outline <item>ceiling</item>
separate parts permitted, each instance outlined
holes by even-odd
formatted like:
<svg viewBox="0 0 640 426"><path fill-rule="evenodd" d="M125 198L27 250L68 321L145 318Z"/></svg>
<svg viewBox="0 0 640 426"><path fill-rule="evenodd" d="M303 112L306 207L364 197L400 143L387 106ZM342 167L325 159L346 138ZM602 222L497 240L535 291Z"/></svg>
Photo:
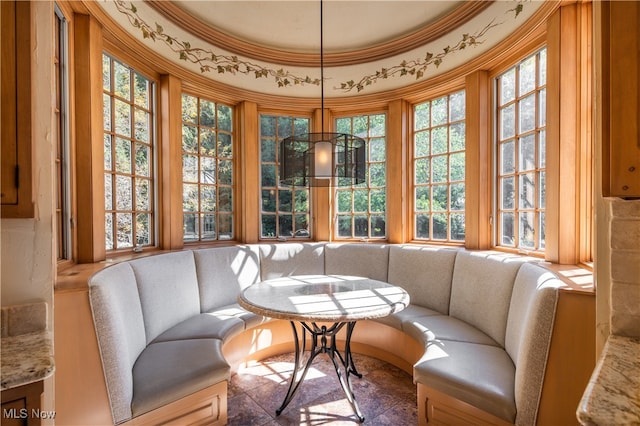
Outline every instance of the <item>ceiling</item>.
<svg viewBox="0 0 640 426"><path fill-rule="evenodd" d="M215 1L109 0L97 2L117 25L146 45L149 49L184 68L225 84L262 93L306 97L318 96L320 78L321 2L308 0ZM325 0L322 4L322 53L325 97L336 97L392 90L414 84L466 63L497 44L530 18L543 2L518 0L454 1Z"/></svg>

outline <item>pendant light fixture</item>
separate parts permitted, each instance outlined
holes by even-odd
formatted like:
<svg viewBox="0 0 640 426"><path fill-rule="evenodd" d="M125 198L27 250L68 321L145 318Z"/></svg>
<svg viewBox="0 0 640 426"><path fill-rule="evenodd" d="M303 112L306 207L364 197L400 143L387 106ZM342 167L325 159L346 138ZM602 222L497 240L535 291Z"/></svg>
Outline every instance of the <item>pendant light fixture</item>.
<svg viewBox="0 0 640 426"><path fill-rule="evenodd" d="M320 0L320 50L321 122L322 132L293 135L282 140L280 146L280 183L284 185L307 186L319 186L346 185L364 183L366 176L366 143L363 138L350 134L342 133L324 132L324 71L323 20L323 0Z"/></svg>

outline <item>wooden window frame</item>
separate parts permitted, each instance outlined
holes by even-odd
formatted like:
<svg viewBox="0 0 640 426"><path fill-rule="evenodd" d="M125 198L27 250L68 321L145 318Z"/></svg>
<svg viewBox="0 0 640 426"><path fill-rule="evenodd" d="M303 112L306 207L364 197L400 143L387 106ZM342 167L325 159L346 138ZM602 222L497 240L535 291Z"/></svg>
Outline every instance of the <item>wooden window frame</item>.
<svg viewBox="0 0 640 426"><path fill-rule="evenodd" d="M545 213L546 199L542 200L541 190L546 190L546 179L543 187L541 176L546 176L546 154L541 154L541 138L543 134L546 141L546 109L543 123L540 112L541 93L544 93L546 103L546 47L520 60L507 70L496 77L495 101L496 109L495 155L496 159L494 172L496 192L496 199L494 220L496 224L495 245L500 248L541 255L544 251L544 247L539 246L541 241L546 241L539 235L543 231L542 218ZM520 105L522 101L533 96L535 110L533 128L525 131L520 130ZM533 89L524 93L520 93L520 70L523 64L533 58L534 64L535 81ZM524 139L532 136L534 145L534 167L521 170L520 145ZM520 223L522 214L533 214L533 247L523 247L520 233L521 229ZM524 207L520 205L521 196L521 180L527 175L534 175L534 180L533 184L534 190L532 207ZM501 95L501 86L499 82L505 75L513 70L514 77L514 97L503 104L499 102ZM513 117L514 133L502 139L500 112L513 106ZM502 147L508 143L513 143L513 150L514 160L512 172L501 172L502 156ZM503 198L501 180L513 179L513 204L510 208L501 206ZM512 224L514 241L513 245L506 244L502 241L504 237L502 215L509 214L514 215ZM545 56L545 83L540 83L540 56L543 51ZM540 163L545 160L544 168Z"/></svg>
<svg viewBox="0 0 640 426"><path fill-rule="evenodd" d="M450 97L463 92L466 99L466 91L462 89L424 101L413 106L413 123L412 136L409 150L411 157L411 193L410 202L412 214L411 220L412 240L418 242L464 244L465 239L451 239L451 214L462 215L464 221L466 208L451 210L451 184L463 185L466 194L466 184L465 179L451 181L451 156L455 154L464 154L466 158L465 148L459 150L451 151L450 139L451 127L458 124L466 125L466 101L465 105L465 117L454 121L450 121ZM415 141L418 134L425 132L431 132L435 128L447 128L447 150L433 155L432 151L419 157L416 151ZM434 184L432 177L433 167L429 168L429 178L427 183L416 183L416 162L420 160L427 160L430 164L434 157L447 157L447 180ZM443 123L435 125L431 122L431 109L433 102L445 98L447 107L447 120ZM432 192L433 186L447 186L447 208L442 211L433 211ZM447 238L443 239L433 238L433 214L444 214L447 219ZM420 188L429 188L430 196L429 210L418 211L416 204L416 192ZM429 125L416 130L416 108L429 103ZM417 237L417 217L421 214L429 214L429 237ZM432 138L429 136L429 145L431 149Z"/></svg>
<svg viewBox="0 0 640 426"><path fill-rule="evenodd" d="M367 121L367 129L370 129L371 117L376 116L384 116L385 124L384 135L364 136L367 148L366 163L366 175L368 180L365 185L361 186L352 185L340 186L337 185L332 188L331 203L334 207L332 214L332 225L331 229L332 239L336 241L348 241L352 240L367 241L388 241L388 236L387 229L388 217L387 213L388 205L387 160L388 144L387 140L388 112L373 112L348 115L335 116L333 119L335 131L343 133L338 124L338 120L350 119L350 131L345 133L353 134L353 122L355 118L366 117ZM371 165L384 165L385 185L372 187L369 172ZM371 139L384 139L385 159L372 161L371 158ZM383 213L371 211L371 197L372 191L384 191L385 205L385 209ZM353 212L353 205L355 201L354 193L359 190L367 190L367 212ZM350 213L340 212L338 206L338 193L351 191L351 199L352 209ZM367 237L355 236L355 216L366 216L367 220ZM371 218L380 216L383 218L385 230L383 236L372 236L371 225ZM340 218L351 216L351 236L340 236L339 232Z"/></svg>
<svg viewBox="0 0 640 426"><path fill-rule="evenodd" d="M184 244L212 243L218 241L228 241L235 240L235 195L234 191L235 183L235 177L237 173L236 166L234 142L235 138L234 134L235 116L233 107L206 97L195 95L185 92L180 99L184 107L184 97L188 96L195 99L197 112L196 122L184 121L184 108L182 112L182 126L196 127L197 152L185 152L183 143L181 151L182 158L188 154L194 155L198 162L196 173L197 177L196 181L188 182L184 181L184 162L182 166L182 193L184 193L184 185L196 185L198 194L198 207L196 211L185 211L183 206L183 225L185 215L194 214L200 218L197 222L198 226L197 237L192 240L185 240L183 231L183 240ZM216 209L212 211L202 212L202 205L200 196L202 187L206 184L202 183L201 162L203 157L208 158L215 162L216 179L214 183L205 185L215 188L216 198ZM216 153L204 156L201 152L200 134L204 130L213 131L216 135ZM213 127L202 125L200 121L201 101L213 102L215 110L215 122ZM232 114L231 131L221 130L218 126L218 105L222 105L230 109ZM217 151L217 136L220 132L229 136L232 150L230 157L221 157ZM215 217L216 227L216 237L203 239L202 232L203 225L200 220L206 215ZM232 183L228 184L219 183L218 168L219 160L231 162ZM222 212L218 208L221 188L226 188L231 195L231 210ZM219 230L221 218L226 218L230 221L231 231L229 238L221 238Z"/></svg>
<svg viewBox="0 0 640 426"><path fill-rule="evenodd" d="M110 99L110 129L104 129L105 138L109 136L112 156L110 160L111 168L107 168L107 163L105 158L104 167L105 186L107 176L110 174L112 198L110 209L105 207L105 226L109 225L106 216L112 216L112 247L106 247L107 238L105 230L105 252L139 251L146 247L157 247L156 180L156 166L157 134L156 125L157 117L157 90L158 82L142 73L134 67L117 58L105 52L103 58L108 56L110 67L111 89L103 88L103 95ZM118 63L129 71L130 99L117 96L113 87L115 63ZM119 247L117 243L117 214L131 215L131 246ZM117 133L115 116L116 112L115 104L116 100L125 104L130 108L130 136ZM116 146L118 138L130 142L131 170L127 172L117 170ZM131 180L131 209L118 208L117 197L117 180L119 176ZM139 140L135 134L135 111L141 111L149 116L148 125L149 134L148 141ZM148 106L139 105L132 99L135 95L135 78L136 74L148 81L147 93L148 99ZM137 182L139 181L148 181L149 199L149 209L139 209L136 205L136 198ZM138 144L148 148L147 176L136 172L135 165L136 148ZM137 219L138 214L148 215L148 241L142 244L138 244Z"/></svg>
<svg viewBox="0 0 640 426"><path fill-rule="evenodd" d="M278 181L279 171L279 146L281 138L278 133L278 120L284 118L292 120L292 135L295 128L295 120L301 119L307 121L307 127L311 132L312 121L310 117L303 115L296 115L280 114L261 112L258 117L259 139L258 144L260 169L258 173L259 179L259 193L257 194L260 201L259 206L259 239L265 241L296 239L294 240L307 240L313 238L313 222L312 218L313 202L313 192L310 186L297 186L285 187L280 185ZM278 208L280 201L279 193L283 190L291 191L295 195L295 191L307 191L308 203L309 208L306 213L307 219L307 235L296 236L296 218L294 195L292 199L292 209L290 214L286 213L281 213ZM272 138L263 136L261 132L261 123L263 117L276 118L276 133ZM262 143L263 139L273 139L275 146L275 160L264 162L262 156ZM276 181L274 186L263 186L263 182L262 169L264 165L275 166ZM274 236L267 236L263 235L263 217L275 216L275 223L276 231ZM293 235L287 236L280 234L280 218L285 215L291 217L291 223ZM263 210L264 203L263 192L267 190L274 195L275 207L275 212L268 212ZM300 212L297 214L306 214Z"/></svg>

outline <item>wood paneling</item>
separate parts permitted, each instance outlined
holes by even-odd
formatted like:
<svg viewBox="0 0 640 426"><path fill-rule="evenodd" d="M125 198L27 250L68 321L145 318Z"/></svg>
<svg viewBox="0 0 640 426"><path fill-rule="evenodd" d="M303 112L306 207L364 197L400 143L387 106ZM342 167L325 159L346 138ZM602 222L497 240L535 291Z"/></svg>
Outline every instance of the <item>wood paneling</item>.
<svg viewBox="0 0 640 426"><path fill-rule="evenodd" d="M241 204L237 207L240 213L236 215L236 239L246 243L258 243L260 235L260 149L257 103L245 101L238 106L237 113L237 143L235 152L239 153L239 157L235 163L238 171L236 175L237 180L236 199L241 200Z"/></svg>
<svg viewBox="0 0 640 426"><path fill-rule="evenodd" d="M182 88L180 80L173 76L163 75L160 79L160 137L159 164L160 164L158 189L161 221L159 248L166 249L180 249L184 247L183 236L183 225L182 174L182 109L181 105Z"/></svg>
<svg viewBox="0 0 640 426"><path fill-rule="evenodd" d="M387 216L386 220L387 238L390 243L403 243L409 240L411 236L411 224L413 220L408 208L408 185L409 175L412 171L408 164L407 148L410 142L409 138L408 119L411 109L409 104L404 100L391 101L388 110L386 144L386 161L387 193L386 210Z"/></svg>
<svg viewBox="0 0 640 426"><path fill-rule="evenodd" d="M77 262L82 263L96 262L105 259L104 170L102 66L102 30L98 22L89 15L74 14L74 60L75 100L76 176L76 197L78 204L76 225L77 229Z"/></svg>
<svg viewBox="0 0 640 426"><path fill-rule="evenodd" d="M465 247L471 249L489 249L492 245L492 234L491 217L492 213L491 192L491 167L490 110L487 105L491 105L491 81L486 71L478 71L466 76L466 113L465 178Z"/></svg>
<svg viewBox="0 0 640 426"><path fill-rule="evenodd" d="M560 290L551 343L537 421L537 425L578 425L576 410L596 363L595 326L595 296L593 292L566 291Z"/></svg>
<svg viewBox="0 0 640 426"><path fill-rule="evenodd" d="M603 165L603 195L627 198L640 196L640 3L636 2L612 1L602 5L603 9L608 7L609 22L605 24L602 35L603 43L609 44L606 52L603 48L602 60L604 64L608 64L608 80L603 77L603 96L608 98L608 114L609 125L607 134L603 134L603 150L607 150L609 163Z"/></svg>

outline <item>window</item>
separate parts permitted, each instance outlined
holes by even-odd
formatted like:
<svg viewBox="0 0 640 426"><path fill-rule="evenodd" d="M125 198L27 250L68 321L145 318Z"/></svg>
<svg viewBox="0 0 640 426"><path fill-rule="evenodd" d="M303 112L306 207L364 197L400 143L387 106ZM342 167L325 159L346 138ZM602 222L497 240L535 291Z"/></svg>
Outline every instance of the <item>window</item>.
<svg viewBox="0 0 640 426"><path fill-rule="evenodd" d="M55 211L56 219L56 248L58 261L71 259L70 211L69 156L68 107L67 31L67 21L60 9L56 5L54 23L55 27L54 50L54 83L55 96L54 115L54 129L52 136L54 140L55 150L56 203Z"/></svg>
<svg viewBox="0 0 640 426"><path fill-rule="evenodd" d="M497 111L497 154L497 240L496 245L524 250L545 250L545 146L546 112L546 50L542 50L524 60L498 77L496 81Z"/></svg>
<svg viewBox="0 0 640 426"><path fill-rule="evenodd" d="M107 55L103 55L103 97L104 127L105 241L107 250L111 250L154 245L154 184L153 180L154 166L154 128L154 83L139 73Z"/></svg>
<svg viewBox="0 0 640 426"><path fill-rule="evenodd" d="M184 242L222 240L229 240L234 238L233 215L233 111L231 107L208 100L184 94L182 94L182 110L183 216Z"/></svg>
<svg viewBox="0 0 640 426"><path fill-rule="evenodd" d="M267 115L260 115L260 140L261 152L260 156L261 170L261 226L260 237L265 239L274 238L310 238L310 219L309 186L288 186L280 185L278 176L279 158L279 142L283 139L294 134L309 133L309 126L310 122L308 118Z"/></svg>
<svg viewBox="0 0 640 426"><path fill-rule="evenodd" d="M386 238L386 114L381 114L348 117L342 117L335 120L337 132L353 134L364 139L367 144L367 180L362 184L342 186L339 181L335 191L336 220L335 231L337 239L357 238L362 239L379 239Z"/></svg>
<svg viewBox="0 0 640 426"><path fill-rule="evenodd" d="M465 91L460 91L431 101L416 105L414 109L413 162L413 172L414 188L413 195L414 239L419 240L432 240L454 242L463 242L465 237Z"/></svg>

